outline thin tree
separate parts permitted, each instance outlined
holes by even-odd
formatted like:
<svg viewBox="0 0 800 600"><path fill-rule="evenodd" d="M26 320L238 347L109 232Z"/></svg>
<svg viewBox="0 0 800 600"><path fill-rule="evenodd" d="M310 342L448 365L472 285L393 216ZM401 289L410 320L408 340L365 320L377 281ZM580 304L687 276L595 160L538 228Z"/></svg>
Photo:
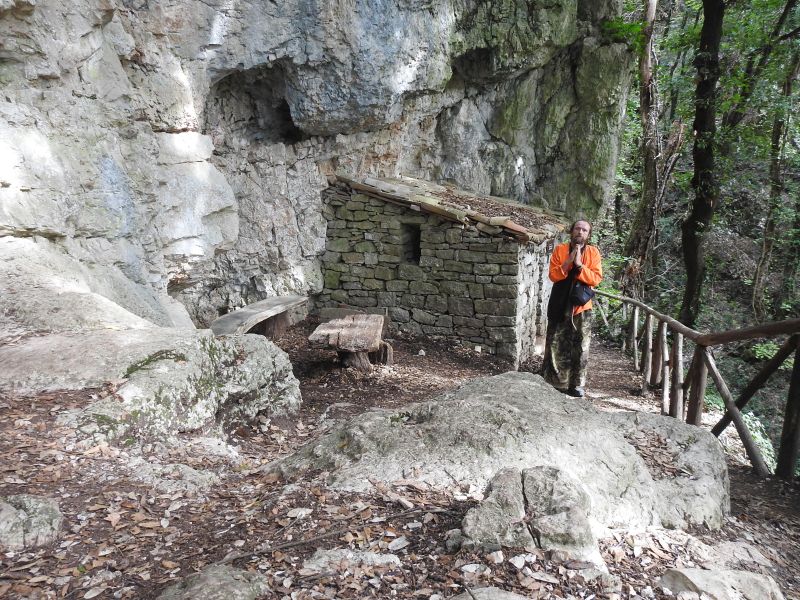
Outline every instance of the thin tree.
<svg viewBox="0 0 800 600"><path fill-rule="evenodd" d="M643 47L639 59L639 111L642 128L641 153L643 166L641 195L634 221L625 245L625 253L629 258L622 280L623 293L636 297L642 297L644 289L644 274L655 236L657 220L660 214L667 181L678 157L677 152L682 141L683 128L679 124L665 144L659 129L659 101L654 69L653 36L658 0L644 0L644 26L642 34Z"/></svg>
<svg viewBox="0 0 800 600"><path fill-rule="evenodd" d="M692 184L695 194L689 214L682 224L682 246L687 279L682 302L679 319L688 326L693 326L698 315L705 268L703 241L719 202L719 185L716 167L717 134L716 125L717 83L719 79L719 55L725 6L724 0L703 0L704 22L701 31L699 50L694 61L699 74L695 95L694 147L693 151L694 169ZM733 97L737 99L721 119L727 133L745 119L747 103L751 98L774 50L779 43L800 36L800 27L781 35L783 29L799 0L786 0L764 44L752 52L740 78L741 83Z"/></svg>
<svg viewBox="0 0 800 600"><path fill-rule="evenodd" d="M693 148L694 172L691 184L694 191L694 196L689 214L682 224L682 246L687 279L682 302L679 319L688 326L693 326L698 315L700 294L705 271L705 259L703 241L719 201L719 186L715 164L717 88L720 73L719 64L719 53L722 34L725 5L724 0L703 0L703 23L700 36L699 49L694 61L697 72L697 81L695 93L695 116L693 124L694 143Z"/></svg>
<svg viewBox="0 0 800 600"><path fill-rule="evenodd" d="M759 322L763 322L766 318L765 288L775 241L776 219L776 213L780 207L785 191L783 171L783 159L786 135L788 131L788 125L789 113L788 108L794 82L800 73L800 52L795 52L790 62L787 74L782 84L783 105L777 110L773 120L770 149L769 179L770 183L768 211L764 231L761 254L754 274L752 303L755 318Z"/></svg>

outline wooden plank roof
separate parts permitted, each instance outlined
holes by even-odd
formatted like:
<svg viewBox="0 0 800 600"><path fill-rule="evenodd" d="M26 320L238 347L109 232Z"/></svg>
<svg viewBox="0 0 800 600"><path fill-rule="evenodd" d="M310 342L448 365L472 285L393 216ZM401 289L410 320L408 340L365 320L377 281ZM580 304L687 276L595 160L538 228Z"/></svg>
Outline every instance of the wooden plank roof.
<svg viewBox="0 0 800 600"><path fill-rule="evenodd" d="M366 177L362 182L337 172L336 180L362 193L418 211L439 216L444 219L470 226L490 235L500 235L511 236L521 243L541 243L554 237L568 226L563 217L546 210L499 197L480 195L446 186L408 177L394 178L380 178Z"/></svg>

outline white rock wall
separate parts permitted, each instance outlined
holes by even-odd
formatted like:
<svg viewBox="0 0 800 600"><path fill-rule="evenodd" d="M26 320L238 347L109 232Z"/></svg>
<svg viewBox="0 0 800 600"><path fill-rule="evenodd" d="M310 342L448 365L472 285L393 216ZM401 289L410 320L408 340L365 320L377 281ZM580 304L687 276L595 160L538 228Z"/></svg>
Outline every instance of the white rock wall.
<svg viewBox="0 0 800 600"><path fill-rule="evenodd" d="M0 14L0 237L24 238L53 260L112 270L128 279L159 315L142 312L134 302L123 306L135 315L160 324L175 323L164 299L168 293L183 303L197 324L206 325L219 311L280 293L315 293L322 288L319 263L326 235L320 197L328 173L340 168L356 176L404 174L456 183L459 187L541 203L571 213L596 211L613 177L617 132L630 76L626 48L598 39L598 21L620 10L619 2L516 0L387 1L265 2L254 0L2 0ZM23 329L34 329L34 323L12 315L8 303L0 303L6 319ZM19 276L40 271L36 265L18 264ZM0 252L15 251L9 243Z"/></svg>

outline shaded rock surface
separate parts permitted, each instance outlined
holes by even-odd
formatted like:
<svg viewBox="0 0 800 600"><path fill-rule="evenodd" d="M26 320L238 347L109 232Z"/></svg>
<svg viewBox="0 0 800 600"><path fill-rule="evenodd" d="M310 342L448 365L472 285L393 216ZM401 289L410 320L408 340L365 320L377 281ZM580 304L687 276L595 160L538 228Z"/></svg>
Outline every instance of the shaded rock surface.
<svg viewBox="0 0 800 600"><path fill-rule="evenodd" d="M24 494L0 498L0 548L12 551L17 551L52 544L58 537L63 518L57 502L53 499Z"/></svg>
<svg viewBox="0 0 800 600"><path fill-rule="evenodd" d="M600 413L584 400L573 399L556 392L538 376L522 373L508 373L498 376L474 380L434 400L405 407L402 411L371 411L335 428L320 440L309 443L294 455L273 464L272 468L294 477L307 470L328 471L330 485L343 489L364 490L370 488L369 478L387 482L413 477L439 488L448 488L455 480L484 487L500 469L556 468L577 483L590 500L589 518L593 530L602 531L603 527L642 527L650 525L681 527L697 523L719 528L729 506L727 467L721 450L713 435L659 415ZM671 479L652 472L626 437L636 431L659 431L675 448L674 460L684 473Z"/></svg>
<svg viewBox="0 0 800 600"><path fill-rule="evenodd" d="M246 571L223 565L212 565L199 572L189 576L179 583L169 587L158 596L158 600L255 600L271 591L264 576L254 572Z"/></svg>
<svg viewBox="0 0 800 600"><path fill-rule="evenodd" d="M676 594L683 592L694 592L711 598L715 600L783 600L784 596L773 579L769 576L742 571L728 570L672 569L664 574L660 581L661 586L668 589Z"/></svg>

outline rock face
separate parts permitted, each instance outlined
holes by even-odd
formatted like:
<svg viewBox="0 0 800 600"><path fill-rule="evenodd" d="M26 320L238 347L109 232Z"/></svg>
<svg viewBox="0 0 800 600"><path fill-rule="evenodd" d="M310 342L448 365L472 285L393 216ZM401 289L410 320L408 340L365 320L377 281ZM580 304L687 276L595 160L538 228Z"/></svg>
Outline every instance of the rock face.
<svg viewBox="0 0 800 600"><path fill-rule="evenodd" d="M254 600L271 591L265 577L261 574L237 569L223 565L212 565L195 574L189 576L183 581L167 588L163 593L158 596L158 600Z"/></svg>
<svg viewBox="0 0 800 600"><path fill-rule="evenodd" d="M17 495L0 498L0 548L12 551L17 551L51 544L58 538L63 518L57 502L52 499L29 495Z"/></svg>
<svg viewBox="0 0 800 600"><path fill-rule="evenodd" d="M86 287L107 321L143 326L136 318L165 327L186 322L168 296L186 305L195 324L207 325L219 312L272 295L315 292L322 288L318 257L324 251L325 227L320 198L327 174L338 168L358 176L402 173L577 213L594 214L607 192L614 173L618 131L630 77L629 49L603 38L599 23L620 13L621 1L567 0L442 1L326 2L309 11L305 2L96 0L5 0L0 7L0 235L20 239L43 270L37 284L16 288L15 305L23 314L5 312L2 319L18 327L69 299L76 285ZM58 315L68 323L76 319L65 309Z"/></svg>
<svg viewBox="0 0 800 600"><path fill-rule="evenodd" d="M307 470L329 471L329 484L342 489L364 490L370 487L369 478L387 482L414 477L442 489L456 481L484 486L502 469L536 469L524 480L508 470L502 476L525 486L525 496L538 502L543 526L566 516L564 499L571 495L583 511L595 535L606 527L683 526L703 523L717 529L729 507L727 466L717 441L708 433L663 416L600 413L587 402L558 394L538 376L521 373L507 374L475 380L432 401L408 406L402 412L370 411L331 431L328 435L303 447L298 453L274 464L273 468L291 476ZM667 448L682 474L673 478L651 469L629 440L657 432L668 437ZM523 497L506 489L496 503L515 503L519 513Z"/></svg>
<svg viewBox="0 0 800 600"><path fill-rule="evenodd" d="M466 514L463 524L464 543L470 546L477 546L486 551L494 551L503 546L533 550L537 548L560 551L573 559L589 561L597 565L604 565L589 518L592 510L592 501L581 484L570 477L565 471L552 467L534 467L520 472L515 469L503 469L489 483L486 500Z"/></svg>
<svg viewBox="0 0 800 600"><path fill-rule="evenodd" d="M672 569L666 572L660 580L660 585L678 594L682 592L692 592L717 600L783 600L784 597L775 581L769 576L742 571L728 570Z"/></svg>

